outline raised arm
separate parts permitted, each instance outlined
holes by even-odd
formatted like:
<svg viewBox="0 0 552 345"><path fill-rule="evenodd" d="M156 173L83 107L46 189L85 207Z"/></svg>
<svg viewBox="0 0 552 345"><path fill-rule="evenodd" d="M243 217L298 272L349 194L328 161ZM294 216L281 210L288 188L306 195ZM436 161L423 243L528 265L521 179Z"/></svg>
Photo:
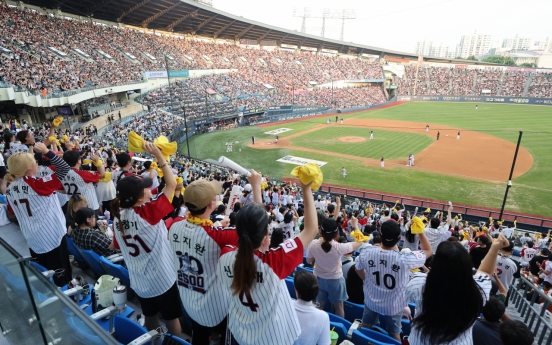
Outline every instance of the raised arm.
<svg viewBox="0 0 552 345"><path fill-rule="evenodd" d="M260 204L263 204L261 188L262 179L262 175L261 175L254 170L252 168L250 171L251 175L252 176L248 177L248 182L251 184L252 188L253 197L253 201Z"/></svg>
<svg viewBox="0 0 552 345"><path fill-rule="evenodd" d="M451 204L448 208L447 225L450 226L452 221L452 213L453 207Z"/></svg>
<svg viewBox="0 0 552 345"><path fill-rule="evenodd" d="M46 156L50 161L52 165L56 167L55 175L57 176L60 181L67 175L70 169L69 165L65 161L59 157L53 152L49 150L43 143L35 143L35 151L46 155Z"/></svg>
<svg viewBox="0 0 552 345"><path fill-rule="evenodd" d="M97 155L93 154L91 157L91 161L92 160L94 165L97 169L99 176L100 180L101 179L105 177L105 168L103 162Z"/></svg>
<svg viewBox="0 0 552 345"><path fill-rule="evenodd" d="M502 248L509 245L508 241L501 232L498 237L493 240L491 247L485 257L482 261L476 274L484 274L490 277L496 269L496 263L498 255L498 251Z"/></svg>
<svg viewBox="0 0 552 345"><path fill-rule="evenodd" d="M158 167L162 170L166 184L163 190L163 194L168 198L166 199L172 200L174 193L176 185L176 180L170 166L166 161L158 147L154 144L149 142L144 141L143 147L147 152L151 154L156 158L158 163Z"/></svg>
<svg viewBox="0 0 552 345"><path fill-rule="evenodd" d="M303 194L305 208L304 211L304 229L298 236L302 243L305 249L312 241L318 233L318 219L314 202L311 184L305 185L301 183Z"/></svg>
<svg viewBox="0 0 552 345"><path fill-rule="evenodd" d="M425 233L420 233L418 235L420 242L420 246L421 250L425 253L427 259L428 258L432 255L433 255L433 249Z"/></svg>

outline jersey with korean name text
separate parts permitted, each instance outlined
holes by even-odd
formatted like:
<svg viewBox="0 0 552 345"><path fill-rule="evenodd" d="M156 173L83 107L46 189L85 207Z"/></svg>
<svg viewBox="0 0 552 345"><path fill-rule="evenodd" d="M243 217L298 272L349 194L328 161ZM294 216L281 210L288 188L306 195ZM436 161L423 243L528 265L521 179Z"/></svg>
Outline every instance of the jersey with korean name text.
<svg viewBox="0 0 552 345"><path fill-rule="evenodd" d="M47 176L52 175L56 172L50 167L44 166L39 166L38 172L36 176L41 178ZM60 203L62 206L66 204L69 200L70 196L64 193L57 191L56 194ZM59 189L62 190L63 188Z"/></svg>
<svg viewBox="0 0 552 345"><path fill-rule="evenodd" d="M243 294L236 294L231 297L228 324L229 329L239 344L248 345L293 344L300 334L301 330L294 307L290 298L284 279L302 262L304 249L299 237L283 242L279 247L263 253L258 250L254 252L254 258L257 268L257 277L249 295ZM218 275L224 279L227 288L232 284L235 258L238 248L228 246L224 249L218 265Z"/></svg>
<svg viewBox="0 0 552 345"><path fill-rule="evenodd" d="M176 280L176 272L167 235L167 229L163 220L166 215L173 211L173 207L165 195L161 194L158 198L141 206L124 209L119 213L121 217L114 219L115 247L120 249L128 269L130 277L131 288L142 298L150 298L158 296L164 293L173 286ZM119 221L123 226L124 233L120 232Z"/></svg>
<svg viewBox="0 0 552 345"><path fill-rule="evenodd" d="M181 299L188 313L193 320L202 325L208 327L216 326L227 316L230 296L229 290L216 275L217 266L222 248L228 244L237 245L238 237L234 228L226 228L197 225L184 220L172 224L169 231L169 239L172 252L172 259L177 272L178 284Z"/></svg>
<svg viewBox="0 0 552 345"><path fill-rule="evenodd" d="M421 267L425 264L426 256L423 251L415 251L408 253L402 253L392 250L374 249L372 250L363 250L356 261L356 270L366 270L366 275L363 286L365 297L365 305L371 310L382 314L391 316L401 313L406 305L404 298L404 290L410 278L410 269Z"/></svg>
<svg viewBox="0 0 552 345"><path fill-rule="evenodd" d="M10 205L18 221L22 233L31 249L38 254L43 254L51 251L59 246L62 239L66 234L65 219L60 203L55 191L61 189L62 185L55 174L40 178L28 177L17 178L14 182L10 184L6 191L6 195Z"/></svg>
<svg viewBox="0 0 552 345"><path fill-rule="evenodd" d="M90 209L95 210L99 209L99 204L93 183L99 182L99 174L96 172L87 171L71 169L62 181L63 186L68 195L77 194L81 194L86 200Z"/></svg>

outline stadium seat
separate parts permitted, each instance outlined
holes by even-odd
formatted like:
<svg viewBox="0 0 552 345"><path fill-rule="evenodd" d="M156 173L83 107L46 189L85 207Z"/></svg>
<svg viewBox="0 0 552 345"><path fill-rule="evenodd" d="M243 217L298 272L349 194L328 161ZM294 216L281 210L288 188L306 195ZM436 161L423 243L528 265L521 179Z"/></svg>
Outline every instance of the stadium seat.
<svg viewBox="0 0 552 345"><path fill-rule="evenodd" d="M360 304L357 304L347 301L344 302L344 307L345 319L352 323L357 319L361 320L363 315L364 309L364 305Z"/></svg>
<svg viewBox="0 0 552 345"><path fill-rule="evenodd" d="M178 337L171 334L167 333L164 338L162 345L173 345L177 344L184 345L191 345L190 343Z"/></svg>
<svg viewBox="0 0 552 345"><path fill-rule="evenodd" d="M140 336L148 332L147 329L142 326L136 322L125 317L120 315L114 315L113 325L115 330L115 334L114 336L117 340L119 342L123 344L128 344Z"/></svg>
<svg viewBox="0 0 552 345"><path fill-rule="evenodd" d="M29 264L40 272L44 272L48 271L45 267L41 265L36 262L32 261L29 261ZM53 284L53 277L50 277L50 280Z"/></svg>
<svg viewBox="0 0 552 345"><path fill-rule="evenodd" d="M347 320L336 315L328 312L327 314L329 315L330 322L340 323L344 325L347 329L348 331L352 325L352 323Z"/></svg>
<svg viewBox="0 0 552 345"><path fill-rule="evenodd" d="M73 255L74 259L77 263L78 267L82 269L83 270L87 270L88 266L85 261L80 252L79 248L75 245L73 240L72 238L67 236L66 238L67 240L67 244L68 250L71 255Z"/></svg>
<svg viewBox="0 0 552 345"><path fill-rule="evenodd" d="M292 278L287 277L285 280L286 285L291 298L296 299L297 299L294 287L294 279Z"/></svg>
<svg viewBox="0 0 552 345"><path fill-rule="evenodd" d="M302 270L304 270L308 272L313 273L313 269L308 267L298 266L297 269L297 271Z"/></svg>
<svg viewBox="0 0 552 345"><path fill-rule="evenodd" d="M130 318L134 313L134 309L127 305L126 308L123 313L118 315L119 316L126 318ZM109 332L109 319L103 320L105 319L101 319L96 321L103 329ZM91 305L90 305L85 308L84 307L84 312L89 315L93 314Z"/></svg>
<svg viewBox="0 0 552 345"><path fill-rule="evenodd" d="M411 316L414 317L415 315L416 308L416 304L414 303L408 303L408 307L409 307L411 312Z"/></svg>
<svg viewBox="0 0 552 345"><path fill-rule="evenodd" d="M99 257L100 263L106 273L120 279L121 284L125 285L126 287L130 287L130 282L128 269L121 265L112 262L103 256Z"/></svg>
<svg viewBox="0 0 552 345"><path fill-rule="evenodd" d="M97 279L102 276L106 274L106 272L103 267L100 263L100 257L98 254L91 250L86 250L78 248L83 258L90 268L94 274L96 280Z"/></svg>
<svg viewBox="0 0 552 345"><path fill-rule="evenodd" d="M337 342L339 345L342 341L346 340L348 329L344 324L338 322L334 322L330 321L330 330L332 330L337 333L339 337Z"/></svg>
<svg viewBox="0 0 552 345"><path fill-rule="evenodd" d="M105 343L93 332L90 329L81 319L73 315L67 315L66 320L67 324L72 331L69 333L73 339L74 339L79 343L90 345L104 345Z"/></svg>
<svg viewBox="0 0 552 345"><path fill-rule="evenodd" d="M411 331L411 321L406 319L402 319L401 321L402 331L402 336L409 336Z"/></svg>
<svg viewBox="0 0 552 345"><path fill-rule="evenodd" d="M80 306L87 304L87 305L91 304L91 292L93 288L93 284L89 284L86 286L82 288L88 289L88 294L81 299L78 303ZM69 289L68 285L66 285L60 288L61 291L65 291Z"/></svg>
<svg viewBox="0 0 552 345"><path fill-rule="evenodd" d="M356 345L401 345L400 342L390 337L368 329L362 329L360 330L354 330L352 336L351 341Z"/></svg>

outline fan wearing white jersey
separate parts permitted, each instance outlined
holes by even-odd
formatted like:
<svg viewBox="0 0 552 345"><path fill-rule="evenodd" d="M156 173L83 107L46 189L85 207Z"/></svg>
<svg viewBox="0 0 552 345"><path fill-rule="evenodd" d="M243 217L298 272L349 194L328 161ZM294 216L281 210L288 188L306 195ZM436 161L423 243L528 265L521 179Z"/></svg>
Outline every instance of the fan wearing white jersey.
<svg viewBox="0 0 552 345"><path fill-rule="evenodd" d="M390 219L381 225L381 247L373 250L363 250L357 259L355 268L358 274L364 281L365 304L362 322L369 328L377 323L379 319L379 314L385 315L388 334L400 341L401 321L403 311L407 304L404 298L404 291L410 278L410 269L422 267L428 257L432 256L432 248L424 232L418 235L420 241L421 251L414 251L407 253L398 252L394 249L401 237L400 225L394 220Z"/></svg>
<svg viewBox="0 0 552 345"><path fill-rule="evenodd" d="M148 178L141 178L134 176L124 177L117 185L117 196L112 203L111 210L114 217L115 248L121 250L130 275L130 287L137 293L145 318L145 327L149 330L157 329L160 325L157 314L161 313L170 334L180 334L180 324L178 319L182 314L181 304L176 283L176 271L174 267L167 231L163 218L174 210L169 200L173 197L176 184L176 180L168 164L159 149L152 143L144 142L143 146L145 150L156 158L165 176L166 186L157 199L150 201L152 180Z"/></svg>
<svg viewBox="0 0 552 345"><path fill-rule="evenodd" d="M508 246L500 249L499 255L497 259L497 265L496 267L498 280L499 279L507 291L509 288L513 282L514 278L520 278L520 269L516 262L510 258L513 253L514 245L513 241L508 241ZM494 274L493 277L494 280Z"/></svg>
<svg viewBox="0 0 552 345"><path fill-rule="evenodd" d="M57 196L55 192L63 188L61 181L69 171L69 167L62 159L58 157L42 143L36 143L34 151L45 155L56 168L56 173L39 178L35 178L38 172L38 166L32 154L23 152L13 153L8 160L9 171L4 178L11 183L5 192L10 206L18 220L21 231L29 246L31 255L40 264L50 270L64 269L64 274L55 275L54 281L57 286L62 286L68 283L72 278L66 239L65 219Z"/></svg>
<svg viewBox="0 0 552 345"><path fill-rule="evenodd" d="M232 296L230 302L228 324L233 337L241 345L266 345L270 344L291 345L300 336L301 328L284 280L303 260L304 249L314 238L318 231L316 211L310 184L301 186L304 194L305 214L304 230L295 238L284 242L276 249L266 250L270 241L268 231L269 219L265 209L261 203L260 193L261 175L253 175L255 181L251 181L256 202L241 209L237 214L236 227L239 237L239 248L228 246L224 249L218 265L218 273L224 280L226 286L230 286Z"/></svg>
<svg viewBox="0 0 552 345"><path fill-rule="evenodd" d="M523 248L520 255L521 257L521 265L523 266L527 266L530 260L536 255L537 251L534 247L534 243L532 241L528 241L524 244L527 246Z"/></svg>
<svg viewBox="0 0 552 345"><path fill-rule="evenodd" d="M98 172L80 170L82 162L79 151L70 150L63 153L63 158L71 168L69 172L62 181L65 191L70 195L79 193L85 197L90 208L96 211L99 211L99 204L94 185L94 183L98 183L100 179L105 176L105 169L102 162L96 154L91 156L93 163L97 168Z"/></svg>
<svg viewBox="0 0 552 345"><path fill-rule="evenodd" d="M230 296L228 289L216 274L220 253L226 244L237 245L238 237L234 228L214 227L209 215L217 208L216 198L222 191L222 185L217 181L197 180L188 185L184 192L184 199L188 212L186 220L174 223L170 226L169 237L172 253L173 265L178 276L178 284L180 295L185 309L192 320L193 344L209 344L209 338L213 331L222 335L221 343L225 342L228 309ZM255 197L262 197L259 192Z"/></svg>
<svg viewBox="0 0 552 345"><path fill-rule="evenodd" d="M116 155L117 164L119 165L119 171L117 171L112 174L112 178L115 188L117 187L117 183L123 178L131 176L138 176L132 172L132 159L128 153L123 152Z"/></svg>
<svg viewBox="0 0 552 345"><path fill-rule="evenodd" d="M489 251L481 263L475 276L472 272L472 264L469 254L459 242L444 241L440 244L435 253L431 269L427 275L417 273L408 284L405 293L406 300L416 304L416 315L413 320L409 341L411 345L423 345L427 344L438 345L473 345L472 329L484 306L489 297L491 286L490 276L495 272L498 254L498 250L510 244L501 233L498 238L494 240ZM453 313L450 308L451 296L462 296L462 308L455 308Z"/></svg>

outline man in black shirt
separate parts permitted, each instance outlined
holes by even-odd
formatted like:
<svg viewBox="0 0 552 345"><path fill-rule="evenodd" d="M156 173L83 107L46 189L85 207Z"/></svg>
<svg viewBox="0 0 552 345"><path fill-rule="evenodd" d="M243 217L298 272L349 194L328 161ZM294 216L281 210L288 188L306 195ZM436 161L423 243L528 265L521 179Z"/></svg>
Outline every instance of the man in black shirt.
<svg viewBox="0 0 552 345"><path fill-rule="evenodd" d="M473 327L472 335L473 337L473 345L502 345L502 342L499 337L499 327L501 318L504 316L506 307L502 301L492 295L485 305L482 310L483 318L476 321Z"/></svg>
<svg viewBox="0 0 552 345"><path fill-rule="evenodd" d="M480 236L477 238L477 242L479 246L475 248L470 251L470 256L472 260L473 266L474 268L478 269L483 259L487 254L490 248L489 246L490 242L489 238L485 236Z"/></svg>
<svg viewBox="0 0 552 345"><path fill-rule="evenodd" d="M529 261L529 269L532 275L538 276L540 268L537 264L537 263L542 264L543 261L547 260L548 256L550 253L549 249L545 248L542 249L542 250Z"/></svg>

